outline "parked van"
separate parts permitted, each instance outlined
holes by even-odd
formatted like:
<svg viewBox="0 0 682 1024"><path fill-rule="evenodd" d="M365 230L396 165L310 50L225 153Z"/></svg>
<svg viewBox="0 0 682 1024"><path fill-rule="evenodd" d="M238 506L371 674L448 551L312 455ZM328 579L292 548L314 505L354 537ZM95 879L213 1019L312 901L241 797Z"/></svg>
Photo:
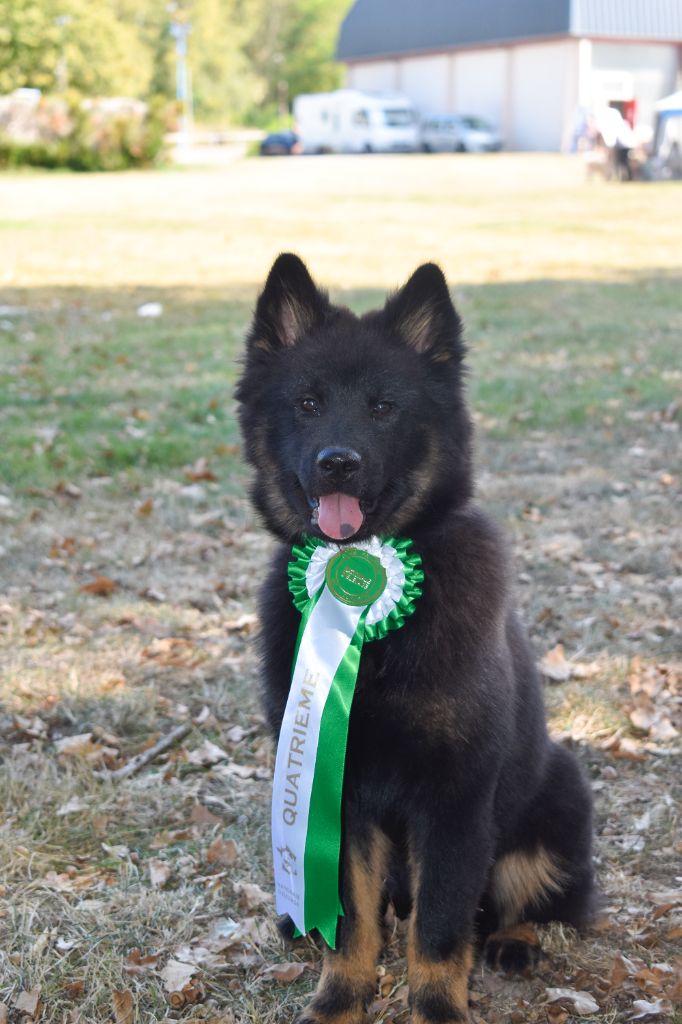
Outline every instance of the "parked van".
<svg viewBox="0 0 682 1024"><path fill-rule="evenodd" d="M396 94L369 94L354 90L338 90L330 93L302 94L294 100L293 109L295 128L305 153L415 152L419 145L418 119L412 104L406 97Z"/></svg>
<svg viewBox="0 0 682 1024"><path fill-rule="evenodd" d="M421 147L424 152L477 152L496 151L502 148L502 138L489 123L478 117L457 115L452 113L426 114L421 119Z"/></svg>

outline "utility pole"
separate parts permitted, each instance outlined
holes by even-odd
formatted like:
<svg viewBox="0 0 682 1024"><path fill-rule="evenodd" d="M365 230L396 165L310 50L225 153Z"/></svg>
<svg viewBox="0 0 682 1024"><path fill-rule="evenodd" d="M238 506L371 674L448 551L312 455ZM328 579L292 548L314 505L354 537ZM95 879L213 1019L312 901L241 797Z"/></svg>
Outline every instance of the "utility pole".
<svg viewBox="0 0 682 1024"><path fill-rule="evenodd" d="M181 130L186 140L192 125L193 119L192 104L189 83L189 73L187 61L187 53L188 49L187 40L191 30L190 22L173 19L170 26L170 31L175 41L176 61L176 97L181 107Z"/></svg>
<svg viewBox="0 0 682 1024"><path fill-rule="evenodd" d="M71 15L63 14L56 17L54 20L55 25L60 29L60 54L56 68L56 79L57 91L62 94L65 93L68 85L68 69L66 53L66 29L72 20Z"/></svg>

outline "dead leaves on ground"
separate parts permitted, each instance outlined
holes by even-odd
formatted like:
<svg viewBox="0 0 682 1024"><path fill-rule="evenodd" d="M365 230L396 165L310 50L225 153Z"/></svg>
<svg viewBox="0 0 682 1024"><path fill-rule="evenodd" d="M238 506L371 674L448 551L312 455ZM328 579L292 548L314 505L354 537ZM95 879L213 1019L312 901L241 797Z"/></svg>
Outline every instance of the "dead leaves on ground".
<svg viewBox="0 0 682 1024"><path fill-rule="evenodd" d="M114 1017L116 1024L134 1024L135 1012L134 1002L132 994L128 989L123 990L114 990L112 993L112 1006Z"/></svg>
<svg viewBox="0 0 682 1024"><path fill-rule="evenodd" d="M79 588L81 592L100 597L109 597L121 587L116 581L104 575L100 575L88 583L83 585Z"/></svg>
<svg viewBox="0 0 682 1024"><path fill-rule="evenodd" d="M546 997L549 1003L555 1003L559 1002L580 1016L585 1016L598 1012L600 1008L598 1003L590 993L585 991L577 991L573 989L559 987L557 988L549 987L545 989Z"/></svg>
<svg viewBox="0 0 682 1024"><path fill-rule="evenodd" d="M639 655L630 659L627 680L630 698L623 696L621 708L630 723L630 731L622 728L596 734L583 728L582 716L578 716L569 731L573 740L587 740L617 760L644 762L650 753L667 754L666 746L678 740L682 731L682 668L679 663L645 662ZM546 653L539 663L539 668L546 681L561 683L573 679L588 679L600 675L600 665L598 661L583 663L567 658L563 644L559 643Z"/></svg>
<svg viewBox="0 0 682 1024"><path fill-rule="evenodd" d="M628 682L632 699L627 708L630 721L638 733L643 733L653 742L666 743L675 740L679 735L682 728L682 672L670 665L658 664L643 665L641 658L635 657L631 660Z"/></svg>
<svg viewBox="0 0 682 1024"><path fill-rule="evenodd" d="M32 988L34 989L20 991L15 997L13 1003L15 1011L19 1014L25 1014L32 1019L36 1019L40 1012L40 988Z"/></svg>
<svg viewBox="0 0 682 1024"><path fill-rule="evenodd" d="M641 959L631 959L619 953L614 961L609 982L610 994L618 996L621 1002L630 1001L631 1012L628 1020L642 1020L646 1018L670 1018L673 1007L682 1005L682 958L673 964L663 963L654 963L648 967Z"/></svg>
<svg viewBox="0 0 682 1024"><path fill-rule="evenodd" d="M540 669L544 677L554 682L564 682L571 678L586 678L598 674L599 668L598 663L582 663L569 661L566 658L563 644L558 644L549 651L540 662Z"/></svg>

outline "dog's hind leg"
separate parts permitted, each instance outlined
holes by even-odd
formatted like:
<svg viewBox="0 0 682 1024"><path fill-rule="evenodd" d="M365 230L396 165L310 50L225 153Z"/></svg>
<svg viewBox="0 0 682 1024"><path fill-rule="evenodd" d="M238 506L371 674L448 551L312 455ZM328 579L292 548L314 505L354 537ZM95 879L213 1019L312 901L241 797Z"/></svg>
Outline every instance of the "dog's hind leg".
<svg viewBox="0 0 682 1024"><path fill-rule="evenodd" d="M376 988L376 967L382 943L383 888L388 869L389 843L385 836L375 828L361 836L354 829L346 828L350 834L347 840L343 868L342 898L345 914L339 923L336 950L326 950L319 986L312 1000L297 1019L296 1024L361 1024L365 1019L366 1009L373 999Z"/></svg>
<svg viewBox="0 0 682 1024"><path fill-rule="evenodd" d="M531 923L547 923L556 919L582 929L591 920L596 902L591 857L591 803L589 791L573 755L563 747L551 744L543 785L524 813L515 831L516 844L496 860L484 904L494 910L492 918L497 920L496 931L487 936L486 957L489 964L510 971L523 971L537 961L541 949Z"/></svg>

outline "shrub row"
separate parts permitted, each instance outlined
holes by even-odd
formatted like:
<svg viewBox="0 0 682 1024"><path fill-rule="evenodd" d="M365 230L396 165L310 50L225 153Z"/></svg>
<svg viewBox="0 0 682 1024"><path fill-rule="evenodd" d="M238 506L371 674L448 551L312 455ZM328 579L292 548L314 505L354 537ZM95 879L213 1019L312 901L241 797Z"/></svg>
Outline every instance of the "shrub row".
<svg viewBox="0 0 682 1024"><path fill-rule="evenodd" d="M168 110L161 104L142 104L134 101L61 99L41 97L33 111L22 111L22 132L13 132L11 123L0 126L0 168L14 168L27 165L49 168L66 168L78 171L112 171L153 165L163 154L165 133L168 126ZM29 131L24 130L28 119Z"/></svg>

